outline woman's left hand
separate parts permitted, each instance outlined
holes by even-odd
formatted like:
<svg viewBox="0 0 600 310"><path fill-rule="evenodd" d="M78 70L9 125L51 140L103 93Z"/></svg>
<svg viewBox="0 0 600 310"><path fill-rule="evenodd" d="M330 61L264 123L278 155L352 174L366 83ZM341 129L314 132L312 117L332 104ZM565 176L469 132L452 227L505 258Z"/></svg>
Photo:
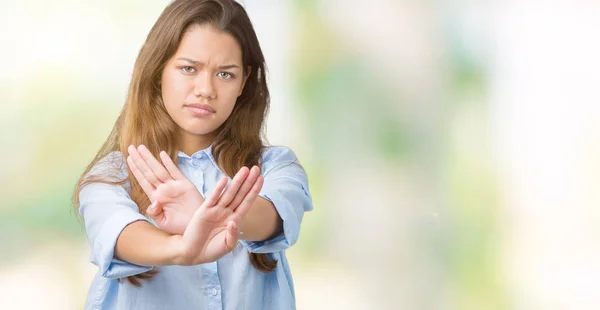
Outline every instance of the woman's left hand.
<svg viewBox="0 0 600 310"><path fill-rule="evenodd" d="M136 149L132 144L128 149L129 155L127 158L127 162L131 171L152 203L145 213L164 231L173 234L183 234L188 224L194 213L203 203L204 199L193 183L192 183L184 176L171 159L163 150L160 154L162 165L143 144ZM164 183L172 183L177 184L177 193L171 193L168 191L156 191ZM168 203L164 204L167 200L172 202L175 197L178 203ZM164 195L173 196L168 198Z"/></svg>

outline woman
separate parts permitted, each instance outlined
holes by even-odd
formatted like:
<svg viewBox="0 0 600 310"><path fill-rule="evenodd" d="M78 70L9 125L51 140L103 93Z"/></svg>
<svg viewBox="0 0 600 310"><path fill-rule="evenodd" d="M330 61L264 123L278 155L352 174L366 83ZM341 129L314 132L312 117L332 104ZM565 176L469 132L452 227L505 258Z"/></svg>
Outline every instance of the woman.
<svg viewBox="0 0 600 310"><path fill-rule="evenodd" d="M137 58L126 103L110 135L79 181L75 196L76 204L83 219L92 250L91 261L100 268L89 291L85 309L295 309L295 299L291 275L284 251L297 241L303 213L312 209L306 174L292 151L284 147L265 147L260 136L269 102L269 92L266 84L264 58L250 20L242 7L232 0L176 0L165 9L150 32Z"/></svg>

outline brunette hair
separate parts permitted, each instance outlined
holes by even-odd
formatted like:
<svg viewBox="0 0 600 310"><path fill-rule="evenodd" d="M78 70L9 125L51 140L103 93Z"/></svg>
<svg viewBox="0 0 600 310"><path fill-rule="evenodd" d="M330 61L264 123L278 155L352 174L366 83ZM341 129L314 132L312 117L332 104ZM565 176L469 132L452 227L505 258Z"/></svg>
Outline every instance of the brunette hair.
<svg viewBox="0 0 600 310"><path fill-rule="evenodd" d="M265 60L252 24L244 8L234 0L175 0L166 7L152 28L137 57L125 104L111 132L99 151L80 178L75 189L74 202L75 208L79 208L79 193L84 186L91 183L98 182L130 187L130 197L138 206L140 213L144 214L150 201L133 175L129 173L122 179L114 179L124 168L124 160L120 160L108 174L98 175L89 173L96 164L112 152L118 151L125 156L128 145L145 144L156 158L163 149L177 163L176 135L178 127L167 112L163 104L160 84L162 72L168 60L173 57L186 30L191 26L208 24L234 37L241 48L244 73L248 77L242 93L237 99L234 109L228 119L217 130L217 134L212 146L212 153L221 170L232 178L242 166L260 165L261 151L263 147L263 125L269 104L269 94L265 74ZM249 258L253 266L263 272L272 272L278 263L265 254L249 253ZM141 286L140 280L151 278L155 271L128 277L127 280L135 286Z"/></svg>

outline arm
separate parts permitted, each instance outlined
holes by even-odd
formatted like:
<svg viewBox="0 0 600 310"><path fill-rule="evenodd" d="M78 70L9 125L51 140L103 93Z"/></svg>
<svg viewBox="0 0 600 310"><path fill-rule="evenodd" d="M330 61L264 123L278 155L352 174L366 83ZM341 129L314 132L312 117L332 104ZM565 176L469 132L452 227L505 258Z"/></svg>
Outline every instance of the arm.
<svg viewBox="0 0 600 310"><path fill-rule="evenodd" d="M123 260L138 264L151 265L194 265L214 261L233 250L237 242L237 225L250 209L262 186L263 179L255 173L254 180L246 180L248 173L247 169L242 169L234 178L226 190L227 178L221 178L211 195L206 199L193 215L183 235L170 235L153 226L143 222L134 222L123 229L116 243L116 255ZM184 180L172 180L158 186L156 195L163 198L172 197L177 197L191 189L194 185ZM230 206L230 201L239 201L238 205ZM172 200L166 203L180 203Z"/></svg>
<svg viewBox="0 0 600 310"><path fill-rule="evenodd" d="M283 229L283 222L273 203L261 197L258 197L240 225L240 231L244 233L240 237L240 239L250 241L261 241L273 238L282 233Z"/></svg>
<svg viewBox="0 0 600 310"><path fill-rule="evenodd" d="M144 222L149 225L147 218L140 214L137 206L134 201L130 199L128 192L122 186L99 183L93 183L83 187L79 194L79 212L83 217L87 236L91 247L90 261L98 267L101 275L107 278L120 278L140 274L153 268L149 266L143 266L121 260L114 256L114 251L117 239L124 228L135 222L140 223Z"/></svg>
<svg viewBox="0 0 600 310"><path fill-rule="evenodd" d="M145 216L141 215L136 204L130 197L125 187L102 183L93 183L85 186L79 194L80 202L79 211L85 222L85 227L92 249L91 261L99 267L101 275L108 278L120 278L142 273L151 270L153 266L174 264L191 265L215 260L232 250L237 242L237 225L249 210L262 187L263 178L255 173L250 181L246 180L248 169L242 169L223 192L228 180L224 177L218 184L214 191L193 214L183 235L171 236L150 224ZM158 197L168 196L179 191L187 191L193 184L180 180L172 180L159 186L156 191ZM233 200L237 202L233 207L228 203Z"/></svg>
<svg viewBox="0 0 600 310"><path fill-rule="evenodd" d="M156 227L145 221L136 221L126 226L120 234L116 242L115 251L115 255L118 259L139 265L152 266L163 266L176 264L181 254L177 251L177 235L170 235Z"/></svg>
<svg viewBox="0 0 600 310"><path fill-rule="evenodd" d="M287 148L269 148L263 157L263 163L265 186L247 214L240 224L240 228L243 233L240 237L249 242L256 241L269 241L283 234L283 242L289 246L295 242L299 233L300 222L304 212L312 209L312 204L308 189L308 183L305 172L299 164L293 152ZM168 179L185 180L189 182L178 169L168 156L161 152L161 165L143 145L136 148L132 146L129 150L128 162L131 170L148 195L153 200L159 201L157 209L148 209L147 214L153 218L161 229L173 233L181 233L182 228L186 226L189 219L182 210L194 210L200 200L196 195L190 195L198 191L191 188L178 197L179 203L170 208L162 203L153 193L153 189ZM237 205L238 201L233 201L231 205ZM171 225L176 222L182 225Z"/></svg>
<svg viewBox="0 0 600 310"><path fill-rule="evenodd" d="M250 252L259 253L270 253L284 250L295 244L299 236L301 224L304 212L312 210L312 201L308 188L308 181L305 171L299 163L295 155L289 148L281 147L271 147L266 150L263 156L264 185L256 201L241 225L241 231L245 233L241 237L245 239L240 241Z"/></svg>
<svg viewBox="0 0 600 310"><path fill-rule="evenodd" d="M147 209L146 213L157 225L163 231L173 234L183 234L193 214L204 200L196 188L181 172L171 159L163 152L159 153L162 163L158 162L145 146L141 145L136 148L132 145L128 149L129 155L127 159L128 165L132 173L150 199L155 207ZM280 231L281 220L273 204L260 197L253 205L249 214L247 214L240 226L249 231L244 236L250 240L264 240ZM177 195L162 197L156 190L161 184L172 180L181 180L177 183L182 186ZM247 190L252 187L253 183L260 174L260 169L256 167L251 169L247 178L242 187ZM231 199L230 206L236 206L240 203L241 199ZM171 204L164 204L166 200L171 200ZM239 169L245 173L247 168Z"/></svg>
<svg viewBox="0 0 600 310"><path fill-rule="evenodd" d="M79 210L84 219L87 235L91 245L91 262L98 266L102 275L107 278L121 278L138 274L151 270L155 266L169 265L174 263L178 255L175 245L175 239L148 222L147 218L140 214L134 201L130 199L128 192L122 186L100 183L93 183L84 187L80 193L80 206Z"/></svg>

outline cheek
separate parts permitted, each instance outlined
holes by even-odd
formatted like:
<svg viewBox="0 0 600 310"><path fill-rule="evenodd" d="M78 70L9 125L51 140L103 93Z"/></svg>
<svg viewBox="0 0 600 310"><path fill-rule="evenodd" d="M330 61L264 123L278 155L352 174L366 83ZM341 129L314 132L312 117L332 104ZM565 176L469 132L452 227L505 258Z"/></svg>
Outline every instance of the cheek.
<svg viewBox="0 0 600 310"><path fill-rule="evenodd" d="M162 80L162 94L163 100L166 106L170 106L181 105L187 93L187 85L188 83L175 73L170 72L163 75Z"/></svg>
<svg viewBox="0 0 600 310"><path fill-rule="evenodd" d="M239 85L237 84L235 85L228 85L227 89L222 89L221 96L221 100L222 105L221 108L228 117L231 113L236 103L238 96L239 89Z"/></svg>
<svg viewBox="0 0 600 310"><path fill-rule="evenodd" d="M229 84L222 88L221 97L228 102L230 102L235 103L240 94L241 82L242 81L236 81L234 82Z"/></svg>

